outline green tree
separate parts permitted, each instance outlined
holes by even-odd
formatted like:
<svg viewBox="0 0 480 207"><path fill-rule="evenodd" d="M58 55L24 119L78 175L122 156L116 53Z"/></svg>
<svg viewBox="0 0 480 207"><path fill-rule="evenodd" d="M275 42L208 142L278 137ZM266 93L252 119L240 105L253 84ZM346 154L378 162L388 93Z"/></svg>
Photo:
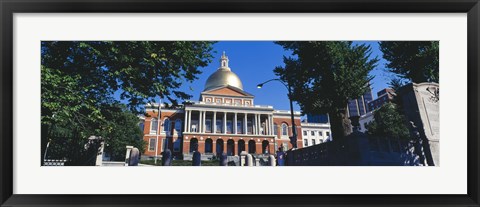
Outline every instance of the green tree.
<svg viewBox="0 0 480 207"><path fill-rule="evenodd" d="M434 82L438 83L439 79L439 41L382 41L380 44L380 49L383 53L383 58L389 61L386 65L389 71L399 75L399 77L404 78L416 83L425 82Z"/></svg>
<svg viewBox="0 0 480 207"><path fill-rule="evenodd" d="M367 130L367 134L379 137L406 139L409 137L409 131L406 125L406 120L404 116L400 113L397 105L393 103L387 103L374 112L374 120L366 125Z"/></svg>
<svg viewBox="0 0 480 207"><path fill-rule="evenodd" d="M396 92L398 92L400 88L404 86L405 85L405 81L399 78L393 78L388 84L390 88L391 88Z"/></svg>
<svg viewBox="0 0 480 207"><path fill-rule="evenodd" d="M186 81L190 82L197 79L197 75L201 73L199 67L207 66L211 61L212 42L183 41L185 42L161 41L117 41L113 42L107 41L84 42L66 41L56 41L54 42L42 42L42 66L60 71L62 75L67 76L78 77L77 85L85 99L92 100L97 104L111 102L115 92L120 92L120 98L127 100L127 104L132 111L138 110L138 106L153 101L156 96L167 99L175 105L180 100L191 98L192 96L178 89Z"/></svg>
<svg viewBox="0 0 480 207"><path fill-rule="evenodd" d="M327 42L320 41L308 42L276 42L285 49L292 52L292 56L288 57L284 57L284 67L275 67L274 73L291 86L293 91L292 99L299 104L303 113L320 114L329 114L334 140L340 140L351 132L350 122L346 114L346 108L348 100L356 98L364 94L372 77L369 73L375 66L378 61L378 58L370 58L371 50L369 46L362 44L357 45L347 41Z"/></svg>
<svg viewBox="0 0 480 207"><path fill-rule="evenodd" d="M142 107L145 103L153 102L157 96L170 101L174 106L181 100L192 98L189 94L179 89L184 82L193 82L201 72L199 68L208 65L212 59L211 51L213 42L185 41L181 42L165 41L83 41L43 41L41 45L41 70L42 74L41 87L42 156L49 138L53 131L76 135L85 139L92 135L102 136L111 139L109 143L114 151L118 151L117 142L123 145L125 140L131 140L138 127L133 127L133 116L123 107L118 107L121 101L126 103L126 107L133 113L143 112ZM126 137L119 136L118 132L124 133ZM85 143L81 139L78 144Z"/></svg>
<svg viewBox="0 0 480 207"><path fill-rule="evenodd" d="M139 149L140 153L144 151L146 144L143 138L143 129L140 129L139 124L139 118L134 114L126 109L125 105L113 105L115 106L104 107L104 114L106 121L104 124L106 129L98 134L104 138L106 144L105 149L106 152L110 153L112 159L117 161L125 159L125 153L127 145L133 146Z"/></svg>

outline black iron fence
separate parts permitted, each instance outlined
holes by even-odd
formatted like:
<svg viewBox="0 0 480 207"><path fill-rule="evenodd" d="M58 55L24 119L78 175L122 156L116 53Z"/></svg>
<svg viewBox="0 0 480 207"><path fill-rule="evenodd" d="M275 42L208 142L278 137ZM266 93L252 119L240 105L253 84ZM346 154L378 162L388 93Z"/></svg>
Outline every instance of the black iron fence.
<svg viewBox="0 0 480 207"><path fill-rule="evenodd" d="M96 161L97 152L100 145L99 141L89 141L88 138L82 137L76 134L66 133L55 133L47 137L48 142L42 153L42 166L94 166Z"/></svg>

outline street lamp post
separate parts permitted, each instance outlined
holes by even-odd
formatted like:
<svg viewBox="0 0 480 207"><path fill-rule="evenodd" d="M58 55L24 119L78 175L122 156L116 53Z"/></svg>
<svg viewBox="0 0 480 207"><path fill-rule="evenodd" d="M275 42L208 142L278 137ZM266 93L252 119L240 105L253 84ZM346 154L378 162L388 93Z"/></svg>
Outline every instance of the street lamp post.
<svg viewBox="0 0 480 207"><path fill-rule="evenodd" d="M293 93L290 86L283 81L279 79L271 79L269 80L264 82L257 85L257 88L262 88L264 84L265 84L272 81L277 81L283 84L286 88L288 92L288 96L290 104L290 108L292 127L292 136L290 137L290 141L292 145L292 148L295 149L297 148L297 136L296 127L294 119L293 103L292 98ZM275 150L276 148L276 140L275 142Z"/></svg>
<svg viewBox="0 0 480 207"><path fill-rule="evenodd" d="M160 97L160 100L158 108L157 122L156 131L156 138L155 149L154 164L157 165L158 151L159 132L160 128L161 129L160 125L161 113L161 104L162 100Z"/></svg>

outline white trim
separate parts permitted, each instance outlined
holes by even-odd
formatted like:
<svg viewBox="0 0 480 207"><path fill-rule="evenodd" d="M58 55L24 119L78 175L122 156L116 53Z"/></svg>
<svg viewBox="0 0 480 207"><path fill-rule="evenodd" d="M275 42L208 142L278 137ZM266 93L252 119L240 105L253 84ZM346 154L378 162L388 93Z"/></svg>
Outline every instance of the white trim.
<svg viewBox="0 0 480 207"><path fill-rule="evenodd" d="M210 137L220 136L217 138L219 138L226 135L226 136L239 137L253 137L268 138L272 138L276 136L272 135L265 135L245 134L230 134L216 133L218 134L210 133L197 133L193 132L187 133L187 132L183 134L186 136L212 136Z"/></svg>

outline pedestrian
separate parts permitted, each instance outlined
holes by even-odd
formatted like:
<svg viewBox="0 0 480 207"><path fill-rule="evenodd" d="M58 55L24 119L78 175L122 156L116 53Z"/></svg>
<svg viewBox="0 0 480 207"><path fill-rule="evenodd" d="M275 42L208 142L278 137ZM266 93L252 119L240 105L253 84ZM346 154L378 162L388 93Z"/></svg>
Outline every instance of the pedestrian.
<svg viewBox="0 0 480 207"><path fill-rule="evenodd" d="M277 152L277 162L278 166L285 166L285 153L283 152L283 148L282 146L280 147L279 148Z"/></svg>

